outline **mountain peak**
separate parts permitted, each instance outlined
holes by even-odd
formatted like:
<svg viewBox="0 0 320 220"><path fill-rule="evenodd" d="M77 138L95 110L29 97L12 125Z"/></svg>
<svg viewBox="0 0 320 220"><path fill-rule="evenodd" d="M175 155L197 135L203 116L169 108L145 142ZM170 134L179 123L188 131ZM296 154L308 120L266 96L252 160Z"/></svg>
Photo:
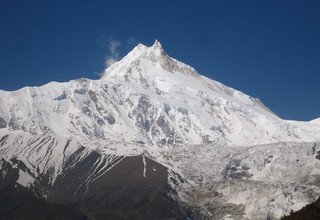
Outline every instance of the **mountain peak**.
<svg viewBox="0 0 320 220"><path fill-rule="evenodd" d="M154 43L151 47L151 48L158 49L162 49L163 50L161 43L156 39Z"/></svg>
<svg viewBox="0 0 320 220"><path fill-rule="evenodd" d="M148 72L155 70L154 68L158 69L162 69L164 73L173 73L178 72L189 75L196 76L198 75L197 71L190 66L179 61L169 56L163 48L160 42L156 39L153 45L149 47L145 45L140 43L121 60L115 63L106 69L101 78L108 78L113 76L117 76L125 74L129 71L130 73L135 69L139 77L140 77L141 70Z"/></svg>
<svg viewBox="0 0 320 220"><path fill-rule="evenodd" d="M157 52L155 53L159 55L162 53L163 54L167 54L164 50L161 43L156 39L152 46L149 46L149 47L141 43L140 43L129 52L128 55L132 54L133 55L136 57L138 57L142 55L150 54L151 52L153 53Z"/></svg>

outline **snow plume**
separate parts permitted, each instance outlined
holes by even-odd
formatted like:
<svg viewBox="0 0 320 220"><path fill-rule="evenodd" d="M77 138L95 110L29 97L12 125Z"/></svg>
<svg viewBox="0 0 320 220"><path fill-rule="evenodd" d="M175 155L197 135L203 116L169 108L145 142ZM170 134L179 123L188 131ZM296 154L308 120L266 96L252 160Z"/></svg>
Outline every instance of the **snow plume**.
<svg viewBox="0 0 320 220"><path fill-rule="evenodd" d="M110 38L107 46L109 51L107 58L105 62L106 67L112 66L111 65L119 60L119 54L118 50L122 43L112 38Z"/></svg>

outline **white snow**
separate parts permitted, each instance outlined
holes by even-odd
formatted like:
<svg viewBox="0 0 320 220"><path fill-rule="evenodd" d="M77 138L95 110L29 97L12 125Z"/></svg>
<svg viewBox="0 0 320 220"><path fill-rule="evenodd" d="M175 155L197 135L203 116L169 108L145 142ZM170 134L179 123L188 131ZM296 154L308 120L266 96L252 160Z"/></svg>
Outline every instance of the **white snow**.
<svg viewBox="0 0 320 220"><path fill-rule="evenodd" d="M143 164L144 166L143 171L143 175L145 179L146 177L146 168L147 164L146 163L145 157L143 154Z"/></svg>
<svg viewBox="0 0 320 220"><path fill-rule="evenodd" d="M315 124L320 126L320 118L316 118L318 119L311 120L310 123Z"/></svg>
<svg viewBox="0 0 320 220"><path fill-rule="evenodd" d="M26 187L28 187L32 185L34 181L34 178L27 173L21 170L19 170L19 177L17 181L17 183L18 183L23 186Z"/></svg>

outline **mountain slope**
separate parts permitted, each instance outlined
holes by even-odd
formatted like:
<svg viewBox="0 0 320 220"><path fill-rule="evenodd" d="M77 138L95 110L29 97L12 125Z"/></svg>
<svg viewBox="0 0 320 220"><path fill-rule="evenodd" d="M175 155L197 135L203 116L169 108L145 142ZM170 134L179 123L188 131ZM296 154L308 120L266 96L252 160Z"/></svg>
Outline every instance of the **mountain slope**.
<svg viewBox="0 0 320 220"><path fill-rule="evenodd" d="M155 163L166 171L159 176L164 183L163 188L153 188L151 195L156 195L156 204L162 207L173 206L173 212L180 216L186 215L189 206L195 214L215 219L228 218L279 218L293 210L297 210L317 199L320 189L317 183L320 165L319 158L320 124L311 122L286 121L278 117L259 100L201 75L191 67L171 57L165 51L157 40L150 48L140 44L121 60L108 68L99 80L79 79L64 83L53 82L40 87L26 87L14 92L0 91L0 156L19 168L18 183L26 187L35 187L37 191L51 201L72 203L82 201L78 206L86 215L94 213L96 217L107 213L92 207L84 208L90 192L90 186L98 183L97 188L116 182L123 183L132 174L121 171L120 167L132 167L131 159L142 155L143 163ZM140 167L140 175L132 177L131 182L140 183L140 178L148 176L148 170L141 173ZM114 199L119 196L115 192L114 197L102 198L107 200L111 198L121 204L123 200ZM154 208L150 206L150 213L137 213L148 217ZM131 187L126 185L120 192L126 192ZM113 174L118 168L122 177ZM147 189L151 183L144 183ZM100 201L97 193L94 199ZM65 197L57 196L62 192Z"/></svg>
<svg viewBox="0 0 320 220"><path fill-rule="evenodd" d="M33 193L32 190L25 188L16 182L19 177L19 169L14 167L8 162L1 158L0 159L0 171L1 175L0 184L0 215L1 219L65 219L72 220L87 219L85 215L80 214L75 208L69 205L63 204L57 204L48 202L42 198L40 198Z"/></svg>
<svg viewBox="0 0 320 220"><path fill-rule="evenodd" d="M168 56L161 47L158 41L150 48L140 44L124 58L107 69L101 79L96 81L84 79L77 80L66 83L50 83L41 87L27 87L14 92L0 92L2 130L22 130L32 134L44 134L48 132L65 137L76 136L84 144L97 146L121 155L120 149L105 148L104 141L136 145L139 149L142 142L150 146L160 147L184 144L204 144L208 142L221 145L249 145L271 143L279 141L316 141L320 130L318 124L282 120L276 116L258 100L200 75L192 68Z"/></svg>
<svg viewBox="0 0 320 220"><path fill-rule="evenodd" d="M316 118L318 119L315 119L309 122L315 124L320 125L320 118Z"/></svg>

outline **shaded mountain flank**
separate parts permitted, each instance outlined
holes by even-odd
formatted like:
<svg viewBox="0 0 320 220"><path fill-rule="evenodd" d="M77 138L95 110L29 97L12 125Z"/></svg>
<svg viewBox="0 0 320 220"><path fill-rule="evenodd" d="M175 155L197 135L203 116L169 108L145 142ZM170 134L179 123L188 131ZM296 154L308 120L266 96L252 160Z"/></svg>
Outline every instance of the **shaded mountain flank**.
<svg viewBox="0 0 320 220"><path fill-rule="evenodd" d="M112 168L85 186L83 186L83 177L87 175L95 175L92 171L93 164L97 161L100 156L97 152L93 152L71 169L65 171L63 175L57 177L55 183L51 186L45 184L45 175L30 189L24 187L16 183L19 176L19 168L13 168L9 162L4 161L1 172L6 174L1 182L0 195L0 219L185 219L191 216L187 210L179 205L174 199L175 193L168 183L168 169L165 167L149 159L142 156L127 157L119 159ZM177 174L173 173L180 182L184 180ZM46 196L46 200L37 195L44 194L45 191Z"/></svg>
<svg viewBox="0 0 320 220"><path fill-rule="evenodd" d="M308 205L307 205L300 210L296 212L291 212L289 216L286 216L281 219L284 220L319 220L320 218L320 197L319 199L312 203Z"/></svg>
<svg viewBox="0 0 320 220"><path fill-rule="evenodd" d="M14 167L8 162L1 158L2 166L0 170L1 175L0 184L0 219L11 219L28 220L35 219L70 220L78 220L87 219L87 217L79 212L75 207L62 203L58 204L50 202L38 196L30 189L24 187L20 185L16 182L19 176L19 169Z"/></svg>

